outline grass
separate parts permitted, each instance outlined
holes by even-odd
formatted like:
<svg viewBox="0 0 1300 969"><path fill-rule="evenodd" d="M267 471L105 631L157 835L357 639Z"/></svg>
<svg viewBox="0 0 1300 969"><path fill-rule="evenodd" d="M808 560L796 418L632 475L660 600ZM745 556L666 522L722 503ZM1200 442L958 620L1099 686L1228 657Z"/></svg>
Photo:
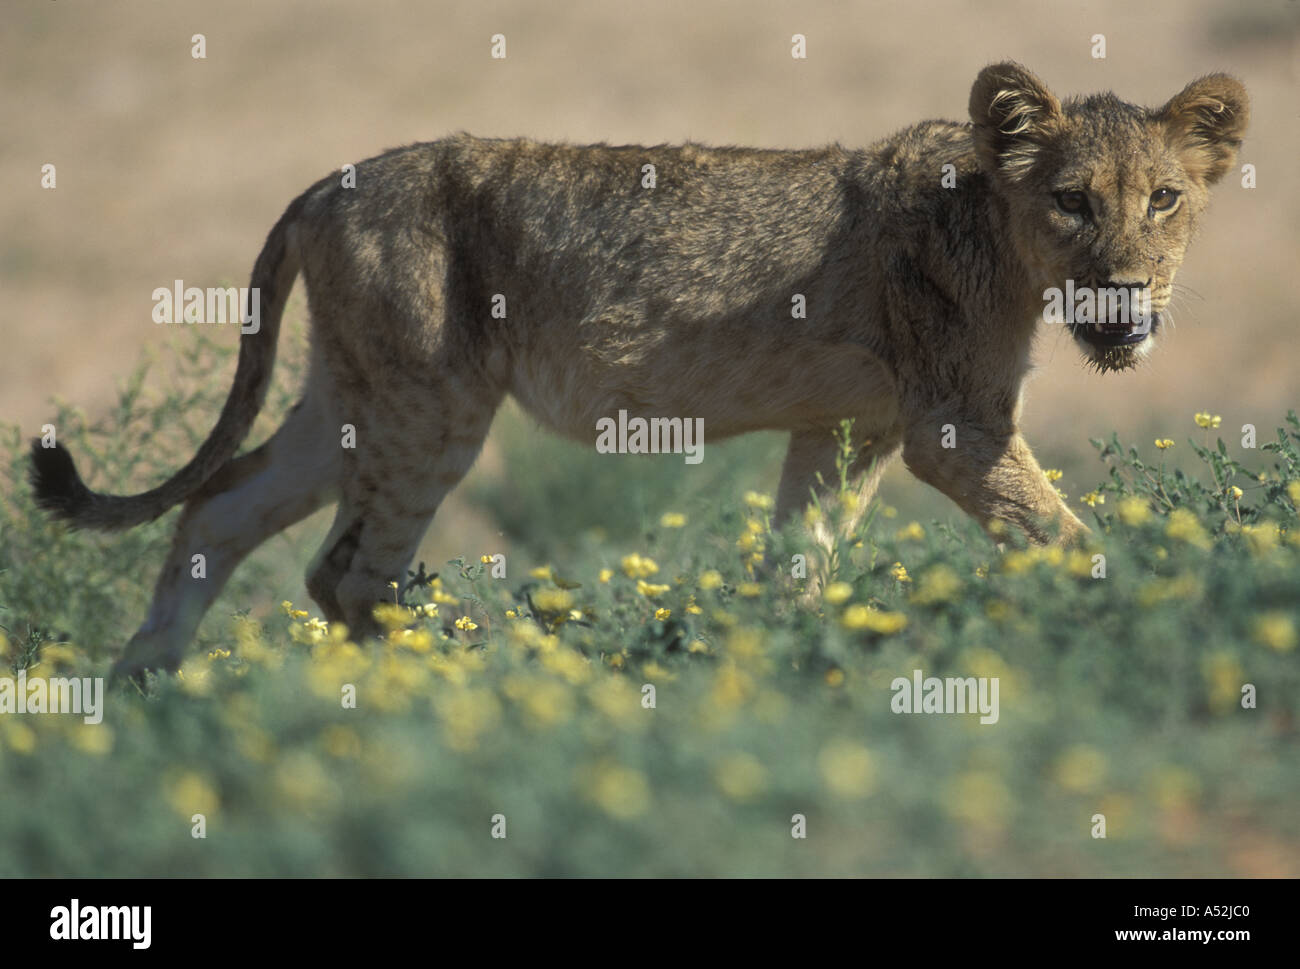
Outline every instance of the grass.
<svg viewBox="0 0 1300 969"><path fill-rule="evenodd" d="M879 505L867 530L822 559L799 530L771 531L769 498L751 485L781 441L712 447L697 477L675 457L616 460L534 435L518 416L498 426L508 466L470 494L501 526L513 549L503 568L481 548L407 576L384 611L387 641L355 644L276 591L297 586L305 554L262 553L235 575L179 676L109 689L102 726L74 717L0 714L0 875L640 874L1177 875L1300 873L1297 627L1300 623L1300 423L1293 412L1254 449L1228 448L1206 414L1168 449L1096 440L1096 487L1070 497L1096 531L1093 548L1072 552L994 546L954 510L945 521L906 522ZM0 665L35 676L102 675L143 616L174 515L120 536L73 534L33 511L17 428L3 430L8 479L0 485ZM141 369L124 388L118 406L96 424L63 406L53 422L95 488L128 492L159 480L191 453L218 409L231 361L215 344L199 340L152 399ZM894 714L892 682L919 669L927 676L998 677L1000 716ZM264 435L291 400L292 360L256 433ZM796 565L801 554L822 591L810 598Z"/></svg>

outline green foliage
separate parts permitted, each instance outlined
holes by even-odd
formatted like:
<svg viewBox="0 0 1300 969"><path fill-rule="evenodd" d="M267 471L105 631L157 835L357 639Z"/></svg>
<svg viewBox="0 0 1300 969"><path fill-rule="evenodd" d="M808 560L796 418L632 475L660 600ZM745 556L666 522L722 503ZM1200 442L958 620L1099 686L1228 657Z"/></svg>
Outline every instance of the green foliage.
<svg viewBox="0 0 1300 969"><path fill-rule="evenodd" d="M1091 494L1093 545L1080 550L996 548L954 510L951 523L902 523L883 505L825 561L801 529L770 530L771 498L752 491L760 466L740 446L710 447L705 476L670 455L634 464L532 436L523 421L506 417L507 468L476 495L526 551L547 551L551 564L530 570L511 557L502 580L477 551L410 573L378 613L388 637L360 645L291 603L256 622L258 566L242 570L215 610L204 641L177 677L109 688L102 726L68 716L0 714L0 874L1296 874L1300 867L1297 627L1300 623L1300 427L1294 414L1258 452L1192 442L1200 473L1149 460L1141 449L1096 441L1107 479ZM69 533L33 511L16 432L4 432L11 463L0 514L0 616L4 665L37 676L102 674L143 613L169 521L106 538ZM215 415L229 364L200 355L161 402L141 402L142 374L129 383L112 418L93 427L65 408L55 422L96 486L132 491L173 470ZM917 670L927 676L998 677L1000 717L893 713L891 684ZM810 580L792 575L794 555L811 561ZM207 839L191 838L193 815L206 815ZM791 838L793 816L806 817L808 838ZM1095 814L1106 815L1107 838L1091 838ZM1242 707L1244 684L1258 690L1257 708ZM507 838L493 839L493 816L504 815Z"/></svg>

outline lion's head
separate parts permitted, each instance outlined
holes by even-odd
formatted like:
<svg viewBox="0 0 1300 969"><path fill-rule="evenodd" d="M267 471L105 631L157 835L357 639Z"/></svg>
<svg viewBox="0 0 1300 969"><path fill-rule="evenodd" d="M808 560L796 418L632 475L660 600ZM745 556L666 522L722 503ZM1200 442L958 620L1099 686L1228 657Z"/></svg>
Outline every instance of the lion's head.
<svg viewBox="0 0 1300 969"><path fill-rule="evenodd" d="M1034 75L1015 63L1004 63L983 69L972 88L969 107L979 166L1006 207L1013 245L1034 286L1043 288L1046 306L1059 294L1068 311L1064 319L1089 362L1104 371L1128 369L1150 351L1173 291L1173 281L1213 186L1232 167L1249 118L1248 96L1240 81L1220 73L1196 79L1162 107L1154 110L1129 104L1108 93L1060 102Z"/></svg>

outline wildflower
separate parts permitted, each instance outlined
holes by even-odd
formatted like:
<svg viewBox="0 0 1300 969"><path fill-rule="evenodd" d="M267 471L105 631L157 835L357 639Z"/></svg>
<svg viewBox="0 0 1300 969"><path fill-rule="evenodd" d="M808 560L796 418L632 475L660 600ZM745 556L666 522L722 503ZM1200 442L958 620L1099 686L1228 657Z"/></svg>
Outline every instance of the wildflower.
<svg viewBox="0 0 1300 969"><path fill-rule="evenodd" d="M517 618L517 612L513 609L506 609L505 614L506 618L511 619Z"/></svg>
<svg viewBox="0 0 1300 969"><path fill-rule="evenodd" d="M304 619L310 614L304 610L294 610L292 604L288 599L281 602L281 610L288 616L293 619Z"/></svg>
<svg viewBox="0 0 1300 969"><path fill-rule="evenodd" d="M890 575L896 580L901 583L910 582L911 579L901 562L895 562L891 567Z"/></svg>
<svg viewBox="0 0 1300 969"><path fill-rule="evenodd" d="M687 518L684 514L668 512L661 516L660 523L661 527L666 528L680 528L685 526L687 522Z"/></svg>
<svg viewBox="0 0 1300 969"><path fill-rule="evenodd" d="M773 499L768 495L759 493L752 491L747 491L744 497L744 502L746 506L759 510L765 511L770 510L773 506Z"/></svg>
<svg viewBox="0 0 1300 969"><path fill-rule="evenodd" d="M938 564L931 568L922 576L919 586L909 601L919 604L930 604L952 600L955 595L962 587L962 582L954 570L945 564Z"/></svg>
<svg viewBox="0 0 1300 969"><path fill-rule="evenodd" d="M478 628L477 624L472 621L468 616L462 616L455 621L455 628L464 631L471 631Z"/></svg>
<svg viewBox="0 0 1300 969"><path fill-rule="evenodd" d="M533 568L529 573L531 577L544 581L551 580L553 576L553 571L550 564Z"/></svg>
<svg viewBox="0 0 1300 969"><path fill-rule="evenodd" d="M1277 524L1273 522L1263 522L1243 526L1241 530L1252 552L1259 556L1266 556L1276 548L1280 540L1280 534Z"/></svg>
<svg viewBox="0 0 1300 969"><path fill-rule="evenodd" d="M1287 486L1287 492L1289 497L1294 505L1300 506L1300 481L1290 481Z"/></svg>
<svg viewBox="0 0 1300 969"><path fill-rule="evenodd" d="M907 624L907 618L904 614L895 612L881 612L861 604L853 604L845 610L841 618L841 623L846 629L855 630L864 629L869 631L887 635L901 631Z"/></svg>
<svg viewBox="0 0 1300 969"><path fill-rule="evenodd" d="M696 603L694 595L690 595L686 609L686 613L694 615L699 615L703 613L702 608Z"/></svg>
<svg viewBox="0 0 1300 969"><path fill-rule="evenodd" d="M730 754L715 769L714 776L716 783L725 795L733 800L740 801L748 800L762 791L767 781L767 770L756 758L748 754Z"/></svg>
<svg viewBox="0 0 1300 969"><path fill-rule="evenodd" d="M1090 507L1094 507L1099 504L1104 504L1105 500L1104 495L1097 491L1093 491L1081 496L1080 501L1086 504Z"/></svg>
<svg viewBox="0 0 1300 969"><path fill-rule="evenodd" d="M1156 439L1154 443L1157 448L1163 450L1172 448L1175 446L1175 442L1171 439L1163 438L1165 439Z"/></svg>
<svg viewBox="0 0 1300 969"><path fill-rule="evenodd" d="M1245 495L1242 489L1236 486L1231 486L1225 490L1227 494L1235 501L1239 501Z"/></svg>
<svg viewBox="0 0 1300 969"><path fill-rule="evenodd" d="M817 763L823 782L834 794L847 799L861 799L870 794L875 785L875 768L873 759L869 751L859 744L849 741L837 740L830 743L819 753Z"/></svg>
<svg viewBox="0 0 1300 969"><path fill-rule="evenodd" d="M613 574L612 570L606 568L600 570L598 574L598 581L603 584L607 584L611 579Z"/></svg>
<svg viewBox="0 0 1300 969"><path fill-rule="evenodd" d="M535 606L540 610L547 613L564 613L573 608L573 596L568 590L543 588L535 592L532 600Z"/></svg>
<svg viewBox="0 0 1300 969"><path fill-rule="evenodd" d="M1271 611L1258 616L1253 623L1253 636L1257 642L1279 652L1287 652L1295 647L1297 640L1297 633L1290 617L1285 613L1278 611Z"/></svg>
<svg viewBox="0 0 1300 969"><path fill-rule="evenodd" d="M1150 516L1150 509L1146 501L1133 495L1121 500L1118 507L1119 516L1124 525L1137 526L1146 522Z"/></svg>
<svg viewBox="0 0 1300 969"><path fill-rule="evenodd" d="M753 598L761 595L762 589L760 584L753 582L742 582L737 587L737 594L746 598Z"/></svg>
<svg viewBox="0 0 1300 969"><path fill-rule="evenodd" d="M1165 530L1168 537L1184 541L1192 545L1203 548L1208 548L1211 543L1202 525L1193 513L1185 508L1178 508L1171 513Z"/></svg>
<svg viewBox="0 0 1300 969"><path fill-rule="evenodd" d="M650 802L650 786L644 774L637 770L628 768L606 761L579 772L579 783L585 795L608 814L623 821L637 817L645 812Z"/></svg>
<svg viewBox="0 0 1300 969"><path fill-rule="evenodd" d="M899 541L908 540L920 541L924 539L925 535L923 527L916 521L912 521L906 526L896 532L895 539Z"/></svg>
<svg viewBox="0 0 1300 969"><path fill-rule="evenodd" d="M482 554L479 561L483 564L490 564L492 561L492 557L486 554Z"/></svg>
<svg viewBox="0 0 1300 969"><path fill-rule="evenodd" d="M656 610L654 615L656 620L665 621L671 617L671 609L661 607Z"/></svg>
<svg viewBox="0 0 1300 969"><path fill-rule="evenodd" d="M638 593L649 598L653 598L669 591L670 586L663 584L653 584L647 583L643 580L638 579L637 584L637 589Z"/></svg>
<svg viewBox="0 0 1300 969"><path fill-rule="evenodd" d="M1219 427L1221 423L1221 416L1217 415L1212 415L1207 412L1198 412L1194 417L1195 423L1199 426L1206 429Z"/></svg>
<svg viewBox="0 0 1300 969"><path fill-rule="evenodd" d="M164 785L167 802L186 820L196 813L211 816L218 810L219 804L218 796L211 783L205 775L193 771L182 773L171 778Z"/></svg>
<svg viewBox="0 0 1300 969"><path fill-rule="evenodd" d="M827 587L824 593L824 598L827 603L833 605L839 605L847 601L853 595L853 588L848 582L839 581L831 584Z"/></svg>
<svg viewBox="0 0 1300 969"><path fill-rule="evenodd" d="M973 828L983 831L1001 831L1014 814L1015 800L1000 777L993 772L976 770L963 773L947 785L943 797L944 807L948 814Z"/></svg>
<svg viewBox="0 0 1300 969"><path fill-rule="evenodd" d="M1094 790L1104 775L1107 763L1101 752L1089 745L1079 744L1068 748L1056 763L1055 772L1057 783L1066 789L1085 793Z"/></svg>
<svg viewBox="0 0 1300 969"><path fill-rule="evenodd" d="M652 560L634 553L621 559L621 566L624 572L629 578L644 579L658 572L660 567Z"/></svg>
<svg viewBox="0 0 1300 969"><path fill-rule="evenodd" d="M1047 480L1053 483L1059 480L1063 477L1063 471L1056 469L1044 469L1043 473Z"/></svg>

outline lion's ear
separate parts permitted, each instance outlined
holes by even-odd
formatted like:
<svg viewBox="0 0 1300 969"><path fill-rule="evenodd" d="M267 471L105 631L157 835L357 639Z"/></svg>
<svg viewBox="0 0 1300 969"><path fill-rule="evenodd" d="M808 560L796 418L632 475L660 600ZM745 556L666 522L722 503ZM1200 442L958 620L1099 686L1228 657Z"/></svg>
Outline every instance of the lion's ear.
<svg viewBox="0 0 1300 969"><path fill-rule="evenodd" d="M1061 118L1061 107L1058 100L1037 77L1019 64L1008 62L985 67L978 75L971 90L969 109L978 161L984 171L1014 180L1028 171L1053 124Z"/></svg>
<svg viewBox="0 0 1300 969"><path fill-rule="evenodd" d="M1249 123L1249 98L1243 85L1233 77L1223 74L1211 74L1192 82L1155 114L1155 118L1164 125L1172 145L1176 147L1187 172L1207 184L1214 184L1233 166L1242 137Z"/></svg>

